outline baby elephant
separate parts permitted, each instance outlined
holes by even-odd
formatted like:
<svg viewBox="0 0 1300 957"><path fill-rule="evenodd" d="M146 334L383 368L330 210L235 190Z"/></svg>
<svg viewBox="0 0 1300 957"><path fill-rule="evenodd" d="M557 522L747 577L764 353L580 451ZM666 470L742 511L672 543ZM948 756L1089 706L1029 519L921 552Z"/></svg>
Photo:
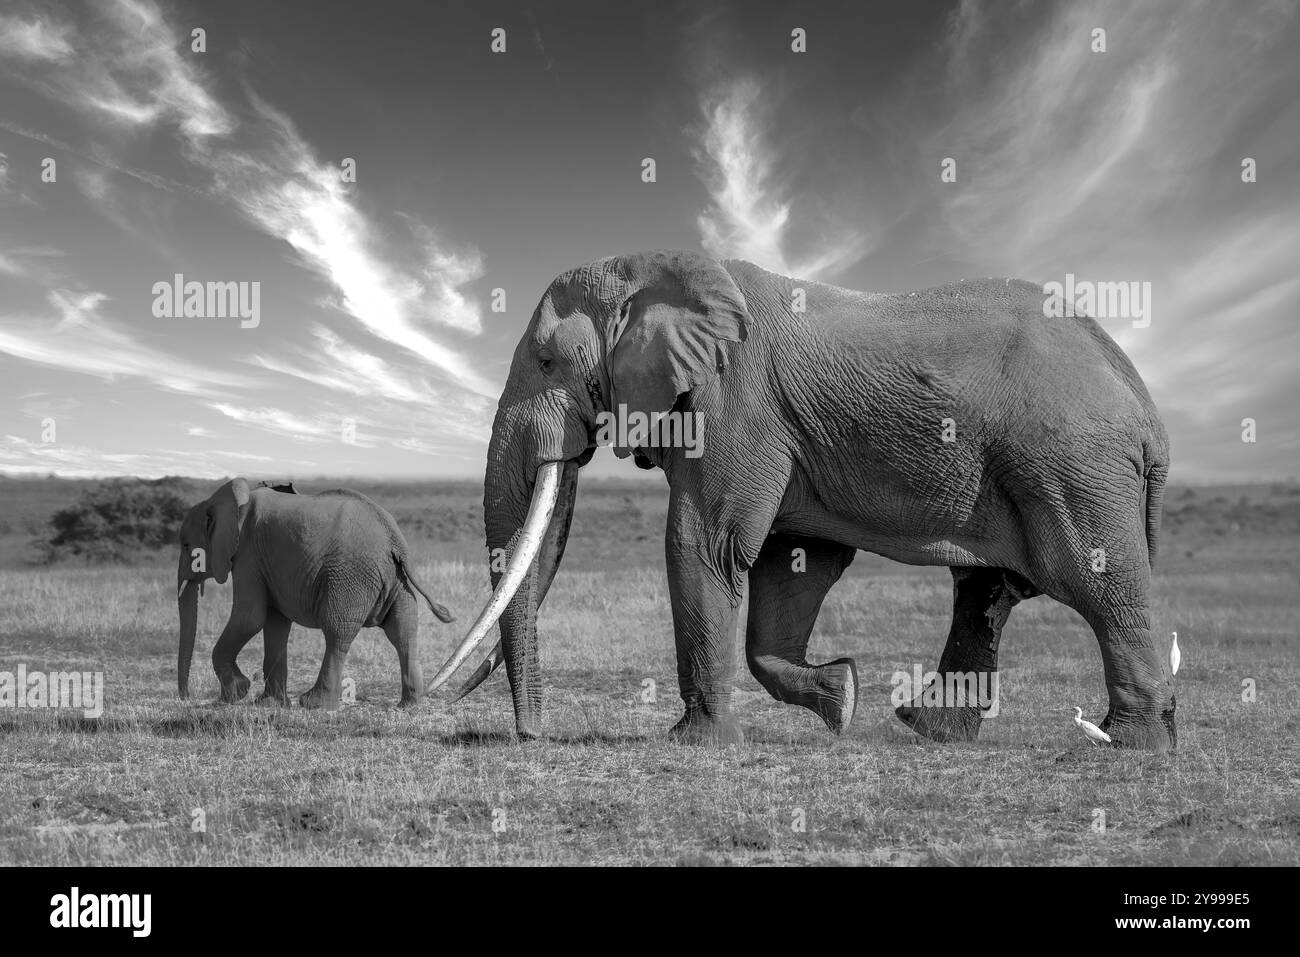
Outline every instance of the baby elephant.
<svg viewBox="0 0 1300 957"><path fill-rule="evenodd" d="M236 477L189 511L181 527L177 593L180 622L178 689L181 698L188 697L188 678L196 632L198 596L207 577L223 584L233 571L233 607L212 657L224 701L236 701L247 695L250 683L236 665L237 654L258 631L264 631L264 690L258 699L287 704L287 645L292 623L323 630L327 647L317 681L299 700L303 707L335 708L339 705L344 659L360 628L379 625L397 650L401 672L401 706L416 705L424 689L417 649L418 591L441 622L454 620L445 607L433 601L411 575L407 545L391 514L363 495L345 488L298 496L290 485L250 488L246 479Z"/></svg>

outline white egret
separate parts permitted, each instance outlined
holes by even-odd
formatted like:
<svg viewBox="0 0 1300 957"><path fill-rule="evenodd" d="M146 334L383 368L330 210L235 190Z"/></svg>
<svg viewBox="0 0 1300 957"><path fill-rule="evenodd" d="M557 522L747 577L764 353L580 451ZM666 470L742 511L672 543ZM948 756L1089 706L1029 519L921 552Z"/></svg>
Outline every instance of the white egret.
<svg viewBox="0 0 1300 957"><path fill-rule="evenodd" d="M1173 638L1169 653L1169 661L1171 676L1176 674L1179 668L1181 660L1181 655L1177 640L1177 631L1172 633Z"/></svg>
<svg viewBox="0 0 1300 957"><path fill-rule="evenodd" d="M1074 723L1080 728L1088 739L1095 744L1098 743L1111 743L1111 737L1105 732L1092 723L1083 719L1081 707L1074 707L1075 712Z"/></svg>

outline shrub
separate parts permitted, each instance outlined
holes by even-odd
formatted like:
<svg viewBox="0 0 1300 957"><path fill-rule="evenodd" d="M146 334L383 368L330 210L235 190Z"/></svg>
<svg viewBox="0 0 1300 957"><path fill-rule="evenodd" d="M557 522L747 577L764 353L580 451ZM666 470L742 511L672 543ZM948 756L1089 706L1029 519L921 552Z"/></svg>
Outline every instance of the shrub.
<svg viewBox="0 0 1300 957"><path fill-rule="evenodd" d="M156 480L130 479L111 480L95 485L83 492L76 504L56 511L49 520L51 532L47 540L47 560L64 555L75 555L97 560L120 558L140 549L153 549L176 543L179 526L190 505L193 494L184 479L168 477Z"/></svg>

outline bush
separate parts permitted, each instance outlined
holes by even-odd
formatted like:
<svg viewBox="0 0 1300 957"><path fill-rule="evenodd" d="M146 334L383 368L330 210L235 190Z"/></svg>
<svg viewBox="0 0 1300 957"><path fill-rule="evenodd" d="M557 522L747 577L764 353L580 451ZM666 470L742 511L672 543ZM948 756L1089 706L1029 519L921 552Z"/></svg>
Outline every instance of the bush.
<svg viewBox="0 0 1300 957"><path fill-rule="evenodd" d="M168 477L155 480L131 479L112 480L94 486L84 492L75 505L55 511L48 522L52 532L47 541L46 560L65 555L75 555L94 560L121 558L134 551L176 544L179 526L190 506L193 493L183 479Z"/></svg>

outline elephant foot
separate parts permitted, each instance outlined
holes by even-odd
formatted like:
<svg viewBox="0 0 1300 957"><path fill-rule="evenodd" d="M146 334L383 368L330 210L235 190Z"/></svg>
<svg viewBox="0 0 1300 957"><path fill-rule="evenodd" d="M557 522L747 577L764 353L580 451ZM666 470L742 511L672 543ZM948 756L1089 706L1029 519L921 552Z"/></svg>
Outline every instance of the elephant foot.
<svg viewBox="0 0 1300 957"><path fill-rule="evenodd" d="M422 700L422 694L418 691L408 690L404 690L400 699L398 707L407 710L413 710L418 708Z"/></svg>
<svg viewBox="0 0 1300 957"><path fill-rule="evenodd" d="M984 713L979 707L940 707L921 705L914 701L911 705L898 706L895 710L897 717L914 732L928 739L938 742L974 742L977 738Z"/></svg>
<svg viewBox="0 0 1300 957"><path fill-rule="evenodd" d="M308 709L336 710L340 707L341 697L341 692L337 689L332 692L317 685L313 687L299 696L299 703L301 707Z"/></svg>
<svg viewBox="0 0 1300 957"><path fill-rule="evenodd" d="M709 714L700 709L688 709L686 713L669 732L671 738L679 743L719 747L743 745L744 741L743 733L736 719L731 714Z"/></svg>
<svg viewBox="0 0 1300 957"><path fill-rule="evenodd" d="M1175 721L1176 699L1171 697L1168 708L1163 710L1137 711L1111 711L1099 727L1110 735L1112 747L1150 751L1160 753L1176 750L1176 728Z"/></svg>
<svg viewBox="0 0 1300 957"><path fill-rule="evenodd" d="M221 680L220 701L224 703L232 703L243 700L248 694L251 686L250 680L242 674L237 674L229 680Z"/></svg>
<svg viewBox="0 0 1300 957"><path fill-rule="evenodd" d="M263 690L256 698L254 703L258 705L269 706L281 706L288 707L289 701L287 690L282 687L266 686Z"/></svg>
<svg viewBox="0 0 1300 957"><path fill-rule="evenodd" d="M823 721L833 734L840 735L848 728L855 714L858 695L858 680L855 661L850 658L842 658L817 667L819 685L824 689L817 697L811 708Z"/></svg>

